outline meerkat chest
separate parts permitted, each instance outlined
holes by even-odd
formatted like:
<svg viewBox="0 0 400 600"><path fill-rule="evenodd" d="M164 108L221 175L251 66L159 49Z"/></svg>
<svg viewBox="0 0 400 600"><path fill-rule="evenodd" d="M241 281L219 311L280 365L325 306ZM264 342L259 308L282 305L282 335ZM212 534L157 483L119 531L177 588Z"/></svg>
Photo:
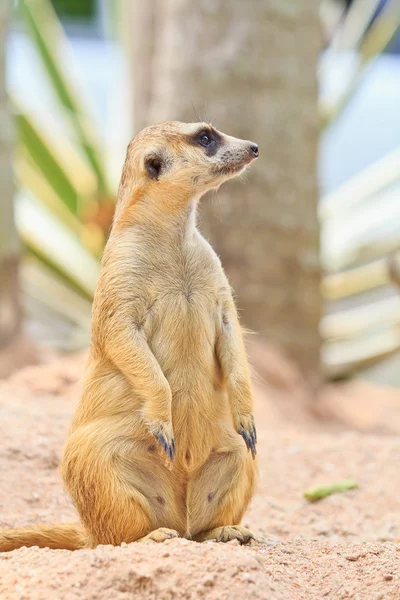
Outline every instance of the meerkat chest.
<svg viewBox="0 0 400 600"><path fill-rule="evenodd" d="M179 260L171 262L168 271L161 274L160 285L160 296L164 298L168 308L172 310L175 306L177 311L186 314L195 315L204 311L210 311L216 303L218 296L222 269L217 258L211 249L196 248L195 250L189 250L181 255Z"/></svg>
<svg viewBox="0 0 400 600"><path fill-rule="evenodd" d="M200 361L214 362L214 347L218 321L220 280L218 270L211 260L201 256L190 256L184 263L168 270L159 281L157 297L150 335L152 348L160 362L166 369L177 367L184 361L187 367Z"/></svg>
<svg viewBox="0 0 400 600"><path fill-rule="evenodd" d="M218 303L218 281L216 275L211 270L207 271L203 265L192 265L191 268L187 269L182 273L177 273L169 285L165 287L160 296L160 317L162 317L161 324L168 322L168 317L175 319L175 329L183 328L187 330L200 327L204 327L214 322Z"/></svg>

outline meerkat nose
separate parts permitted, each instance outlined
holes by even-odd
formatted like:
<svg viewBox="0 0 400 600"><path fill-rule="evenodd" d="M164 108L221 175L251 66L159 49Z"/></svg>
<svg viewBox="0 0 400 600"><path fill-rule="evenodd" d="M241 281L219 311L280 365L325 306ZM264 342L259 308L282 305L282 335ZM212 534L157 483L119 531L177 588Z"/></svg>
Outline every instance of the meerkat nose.
<svg viewBox="0 0 400 600"><path fill-rule="evenodd" d="M259 148L257 144L253 143L251 143L249 147L249 152L253 157L257 158L259 155Z"/></svg>

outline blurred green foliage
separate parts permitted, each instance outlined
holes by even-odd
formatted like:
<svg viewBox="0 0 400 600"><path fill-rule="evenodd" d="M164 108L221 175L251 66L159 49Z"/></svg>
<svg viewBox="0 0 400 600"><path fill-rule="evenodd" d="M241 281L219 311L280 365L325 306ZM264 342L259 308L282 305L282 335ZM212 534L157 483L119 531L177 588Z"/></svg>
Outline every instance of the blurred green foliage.
<svg viewBox="0 0 400 600"><path fill-rule="evenodd" d="M96 4L95 0L52 0L52 4L56 12L61 18L65 17L68 18L78 18L80 19L85 18L89 19L94 17L95 15Z"/></svg>
<svg viewBox="0 0 400 600"><path fill-rule="evenodd" d="M19 0L20 15L43 67L53 98L54 114L34 114L24 96L13 99L18 138L15 159L15 170L18 187L15 204L16 225L25 250L21 271L23 290L45 318L50 312L80 328L90 320L90 302L93 296L99 269L99 261L111 223L114 207L114 198L104 160L101 135L92 122L90 105L84 90L80 88L72 71L73 60L70 56L68 42L50 0ZM41 315L35 314L35 319L40 321Z"/></svg>

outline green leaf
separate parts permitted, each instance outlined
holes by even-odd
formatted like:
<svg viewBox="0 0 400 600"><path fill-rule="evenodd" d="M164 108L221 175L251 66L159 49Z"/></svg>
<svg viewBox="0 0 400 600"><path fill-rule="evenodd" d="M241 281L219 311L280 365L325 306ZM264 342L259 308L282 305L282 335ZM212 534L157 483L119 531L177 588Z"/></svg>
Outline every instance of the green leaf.
<svg viewBox="0 0 400 600"><path fill-rule="evenodd" d="M52 84L52 88L62 105L66 110L78 140L88 161L97 177L99 193L105 197L109 195L106 177L99 150L96 143L94 134L88 124L89 118L84 109L83 102L71 78L67 73L65 66L68 49L67 40L49 0L20 0L21 11L49 78Z"/></svg>
<svg viewBox="0 0 400 600"><path fill-rule="evenodd" d="M54 154L49 148L38 130L28 116L19 112L15 116L21 142L24 144L34 164L45 177L49 184L62 200L71 212L76 215L78 211L78 193Z"/></svg>
<svg viewBox="0 0 400 600"><path fill-rule="evenodd" d="M31 252L36 256L40 257L42 261L66 279L72 281L75 287L88 298L92 299L99 274L99 264L85 248L77 236L72 233L67 227L44 206L39 203L33 196L26 191L22 191L17 194L15 209L15 218L20 237Z"/></svg>
<svg viewBox="0 0 400 600"><path fill-rule="evenodd" d="M310 489L304 493L304 497L310 502L315 502L333 494L340 493L354 489L358 487L358 483L354 480L344 480L339 482L325 486Z"/></svg>

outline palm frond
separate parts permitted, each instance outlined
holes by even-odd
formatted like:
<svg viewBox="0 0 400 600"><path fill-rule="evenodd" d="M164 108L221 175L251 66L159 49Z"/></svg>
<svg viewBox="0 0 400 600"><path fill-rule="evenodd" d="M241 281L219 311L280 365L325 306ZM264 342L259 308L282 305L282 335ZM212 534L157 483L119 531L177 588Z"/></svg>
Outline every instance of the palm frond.
<svg viewBox="0 0 400 600"><path fill-rule="evenodd" d="M21 13L31 35L51 83L53 90L59 101L66 111L76 135L77 140L83 151L96 176L100 198L108 198L110 192L101 154L94 130L89 124L89 112L86 108L83 95L78 89L75 78L71 77L67 72L66 65L70 68L73 61L69 51L63 30L49 0L20 0Z"/></svg>

